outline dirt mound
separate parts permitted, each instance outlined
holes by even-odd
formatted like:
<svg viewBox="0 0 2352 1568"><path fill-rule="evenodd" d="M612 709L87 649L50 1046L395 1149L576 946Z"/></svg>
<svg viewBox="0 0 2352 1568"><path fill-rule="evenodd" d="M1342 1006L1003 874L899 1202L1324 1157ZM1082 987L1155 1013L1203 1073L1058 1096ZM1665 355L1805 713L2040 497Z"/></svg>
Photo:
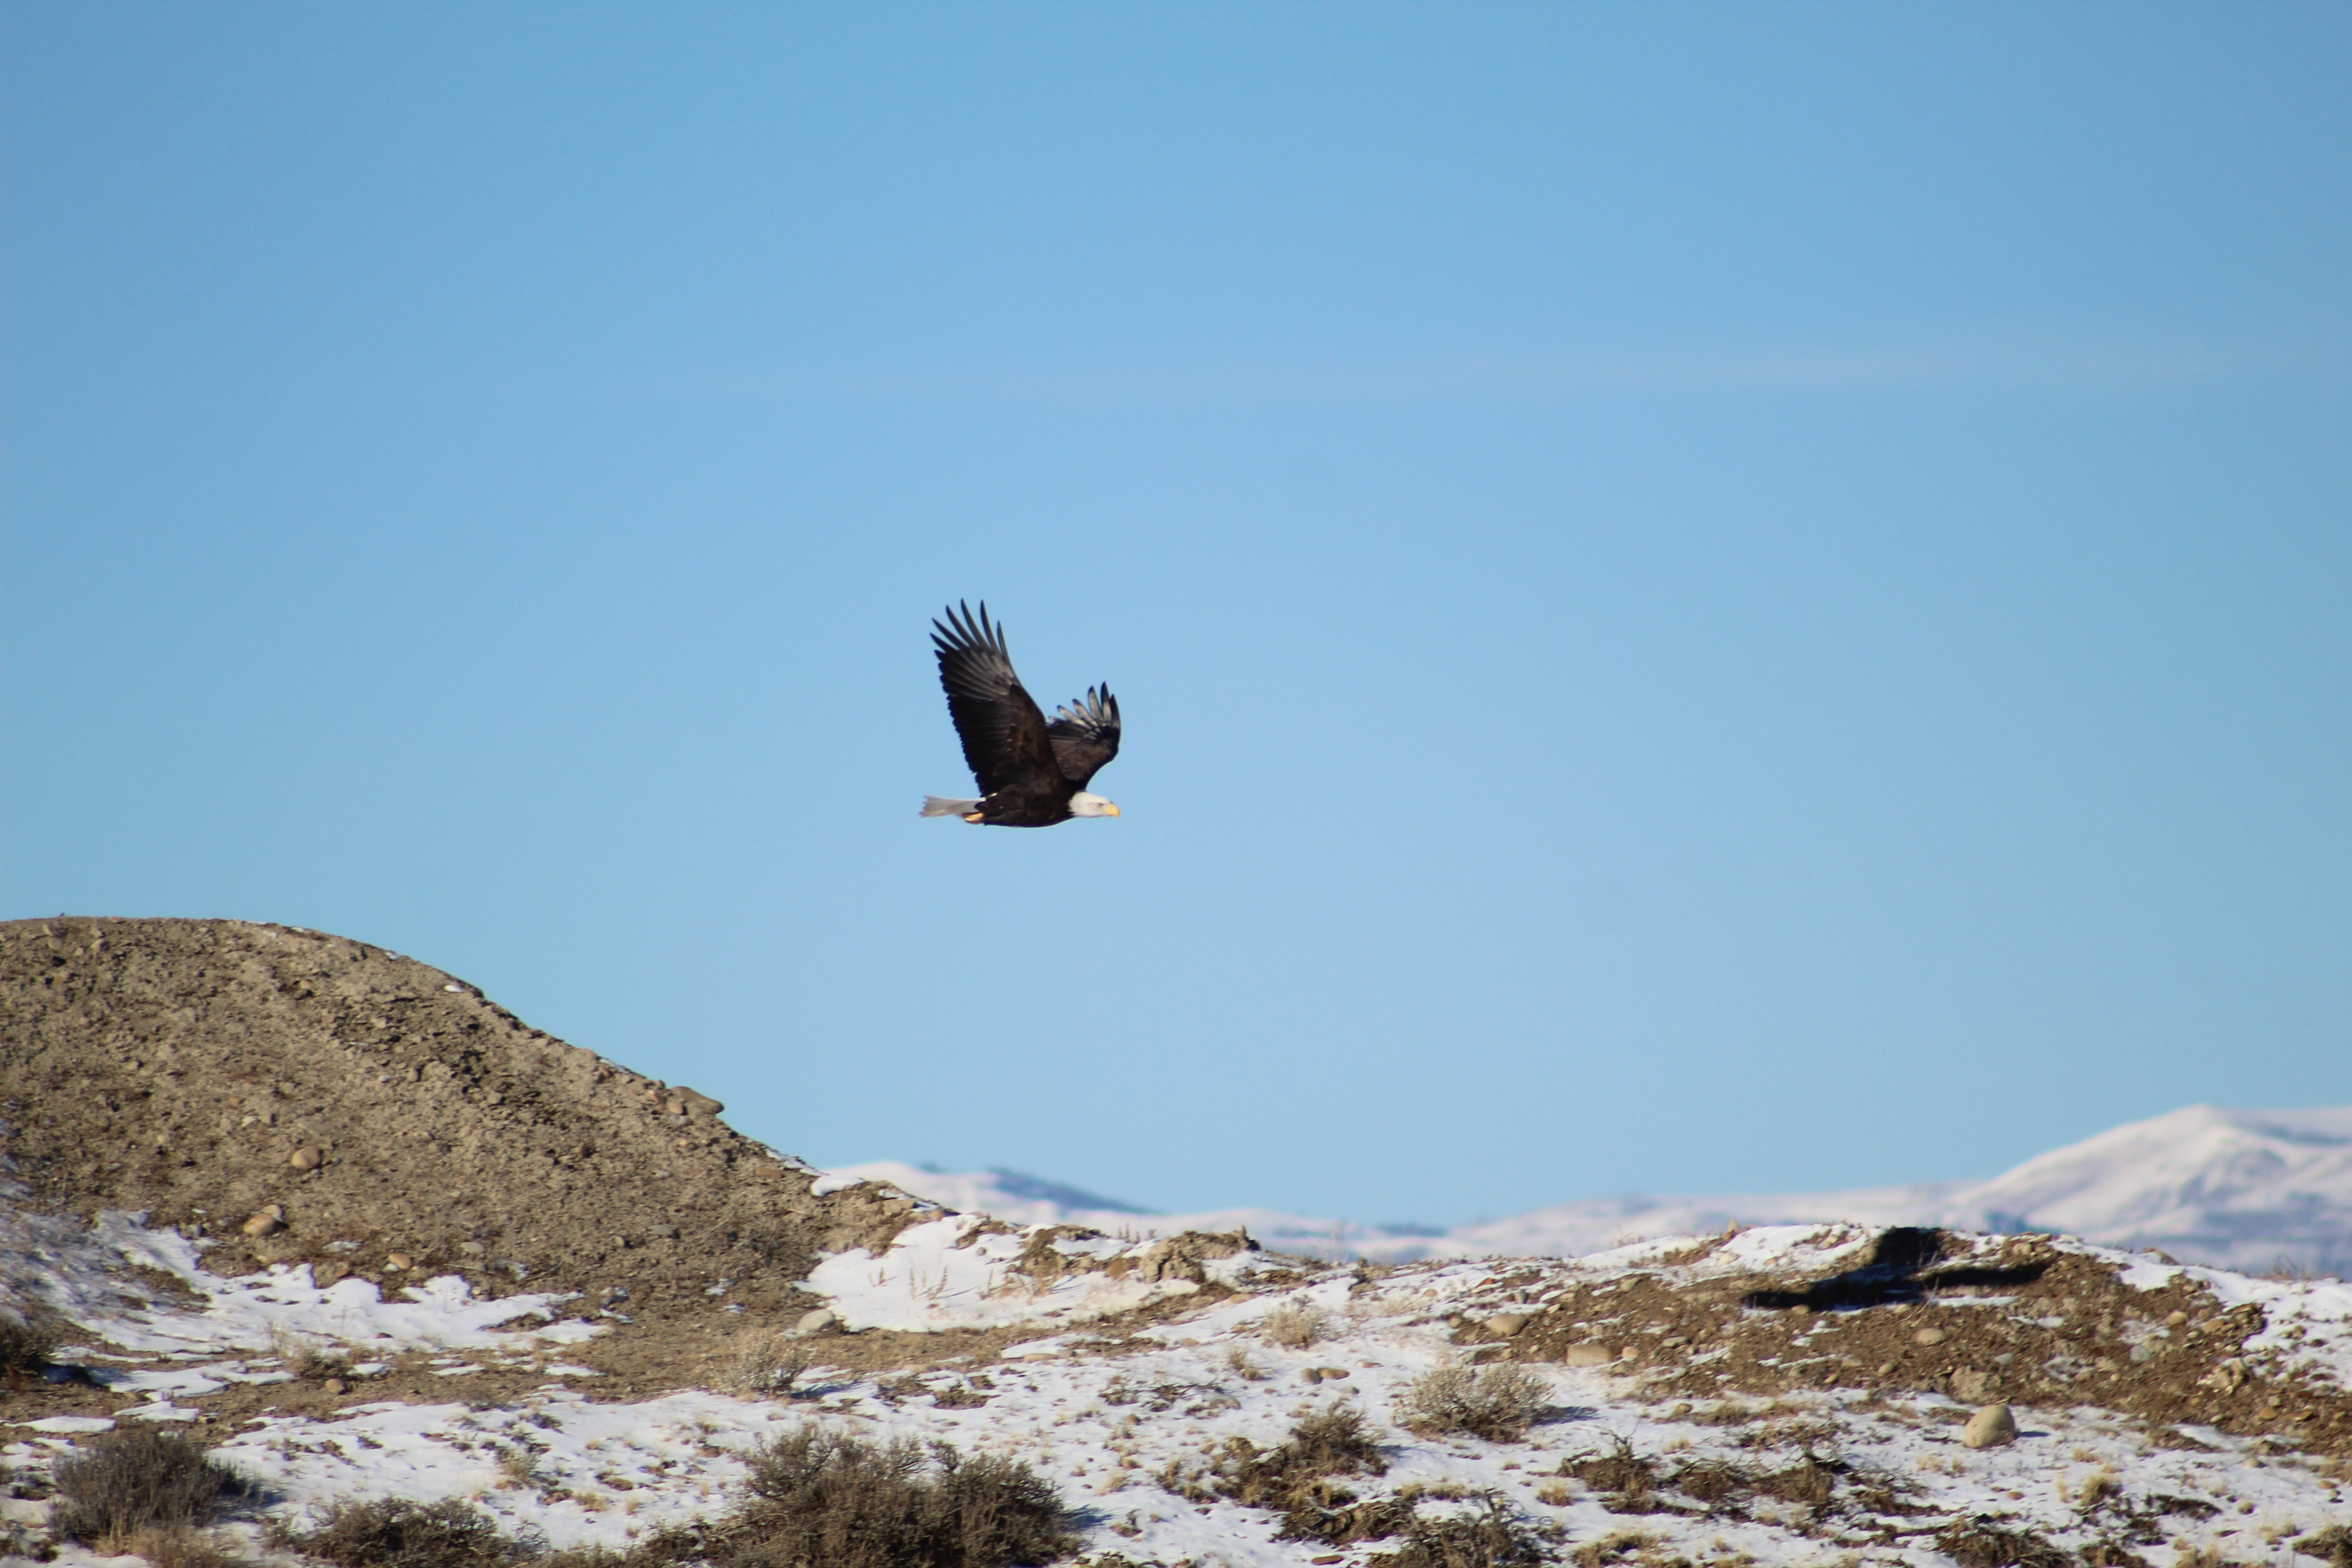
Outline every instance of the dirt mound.
<svg viewBox="0 0 2352 1568"><path fill-rule="evenodd" d="M210 1239L207 1266L223 1275L308 1260L322 1281L354 1272L389 1288L432 1274L462 1274L481 1295L550 1289L586 1292L583 1312L625 1300L630 1316L714 1308L707 1294L721 1279L747 1310L783 1311L820 1251L887 1242L915 1205L872 1186L816 1197L814 1172L725 1127L715 1101L639 1075L526 1026L462 980L376 947L300 929L221 921L59 918L0 924L0 1164L50 1211L146 1210L150 1222Z"/></svg>

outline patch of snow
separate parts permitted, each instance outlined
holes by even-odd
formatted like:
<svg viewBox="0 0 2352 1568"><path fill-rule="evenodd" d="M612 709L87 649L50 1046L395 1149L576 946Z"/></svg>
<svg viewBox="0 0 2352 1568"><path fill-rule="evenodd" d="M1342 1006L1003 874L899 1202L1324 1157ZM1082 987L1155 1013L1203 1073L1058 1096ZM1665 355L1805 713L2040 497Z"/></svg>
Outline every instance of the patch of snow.
<svg viewBox="0 0 2352 1568"><path fill-rule="evenodd" d="M951 1328L984 1328L1056 1319L1076 1322L1125 1311L1163 1296L1193 1292L1198 1287L1187 1280L1146 1281L1136 1272L1120 1279L1103 1269L1075 1271L1044 1282L1014 1269L1030 1241L1027 1233L1010 1232L982 1215L950 1215L906 1227L878 1257L865 1247L826 1256L811 1273L803 1289L825 1300L842 1326L852 1331L873 1328L923 1331ZM1103 1238L1094 1242L1066 1238L1055 1247L1067 1257L1116 1254L1121 1244Z"/></svg>

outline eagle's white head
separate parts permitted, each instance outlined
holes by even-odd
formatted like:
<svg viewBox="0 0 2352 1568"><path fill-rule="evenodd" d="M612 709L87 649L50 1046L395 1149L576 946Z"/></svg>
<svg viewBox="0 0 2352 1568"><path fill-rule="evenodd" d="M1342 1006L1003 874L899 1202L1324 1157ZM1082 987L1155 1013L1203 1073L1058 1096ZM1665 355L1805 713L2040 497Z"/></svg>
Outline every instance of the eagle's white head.
<svg viewBox="0 0 2352 1568"><path fill-rule="evenodd" d="M1069 809L1074 816L1086 817L1108 816L1116 817L1120 815L1118 807L1108 799L1082 791L1073 795L1068 803Z"/></svg>

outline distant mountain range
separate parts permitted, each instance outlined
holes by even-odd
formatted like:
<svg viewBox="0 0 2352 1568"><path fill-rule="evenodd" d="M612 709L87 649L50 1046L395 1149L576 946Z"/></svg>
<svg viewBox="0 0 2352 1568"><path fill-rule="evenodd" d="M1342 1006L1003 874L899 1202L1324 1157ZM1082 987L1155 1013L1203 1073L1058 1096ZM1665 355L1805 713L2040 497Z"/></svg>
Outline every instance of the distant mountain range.
<svg viewBox="0 0 2352 1568"><path fill-rule="evenodd" d="M887 1161L838 1169L833 1176L877 1181L959 1210L987 1213L1017 1224L1074 1224L1135 1236L1242 1227L1280 1251L1403 1260L1454 1255L1580 1255L1631 1237L1718 1232L1729 1225L1847 1220L1877 1225L1932 1225L1992 1232L2052 1231L2255 1273L2284 1266L2320 1274L2352 1275L2352 1107L2292 1110L2239 1110L2200 1105L2123 1126L2033 1158L1990 1180L1941 1182L1827 1193L1662 1197L1629 1196L1568 1203L1453 1230L1375 1226L1252 1208L1165 1215L1015 1172L944 1173Z"/></svg>

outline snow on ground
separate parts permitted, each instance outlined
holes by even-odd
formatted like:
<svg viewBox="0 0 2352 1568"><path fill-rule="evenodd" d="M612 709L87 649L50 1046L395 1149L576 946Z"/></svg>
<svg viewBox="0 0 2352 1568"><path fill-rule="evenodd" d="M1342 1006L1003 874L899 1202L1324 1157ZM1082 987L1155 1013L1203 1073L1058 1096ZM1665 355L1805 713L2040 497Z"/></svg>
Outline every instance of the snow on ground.
<svg viewBox="0 0 2352 1568"><path fill-rule="evenodd" d="M362 1401L325 1418L266 1414L217 1452L267 1484L282 1516L350 1498L469 1499L558 1544L621 1543L648 1529L723 1511L751 1445L811 1421L871 1437L939 1438L1027 1460L1079 1508L1087 1556L1236 1568L1362 1561L1382 1543L1340 1548L1277 1540L1278 1516L1213 1496L1209 1471L1234 1438L1271 1448L1300 1415L1352 1403L1380 1429L1388 1473L1349 1483L1366 1496L1418 1488L1425 1509L1465 1509L1494 1498L1525 1521L1559 1527L1562 1547L1766 1568L1832 1562L1948 1568L1934 1538L1956 1521L2036 1534L2074 1550L2149 1521L2169 1548L2289 1563L2294 1541L2341 1519L2343 1474L2273 1441L2189 1428L2199 1447L2161 1447L2143 1424L2095 1407L2019 1407L2022 1434L2012 1446L1974 1452L1957 1441L1965 1408L1934 1394L1871 1399L1853 1390L1793 1394L1741 1421L1645 1396L1638 1370L1525 1363L1549 1386L1549 1409L1520 1443L1413 1433L1400 1423L1398 1403L1414 1378L1468 1353L1452 1342L1458 1321L1539 1307L1566 1289L1646 1273L1692 1284L1752 1272L1832 1271L1852 1265L1873 1237L1853 1226L1757 1228L1679 1262L1689 1237L1637 1243L1575 1260L1459 1261L1409 1266L1380 1278L1312 1267L1285 1285L1227 1297L1184 1282L1202 1304L1142 1329L1076 1322L1092 1292L1171 1285L1109 1275L1109 1261L1148 1256L1118 1241L1042 1235L1070 1263L1073 1296L1004 1291L1005 1259L1039 1239L950 1217L918 1223L880 1260L858 1252L828 1259L815 1282L848 1323L997 1326L1029 1310L1044 1334L986 1363L957 1358L917 1373L860 1378L819 1365L803 1373L794 1398L750 1399L688 1390L642 1401L597 1403L556 1382L495 1406ZM194 1347L208 1360L156 1373L150 1396L200 1402L206 1380L257 1373L265 1361L224 1352L339 1326L372 1343L457 1345L492 1356L558 1330L500 1331L530 1297L484 1306L435 1280L391 1304L310 1286L297 1271L226 1283L194 1274L191 1251L116 1217L104 1234L118 1255L158 1258L206 1300L179 1313L89 1307L85 1329ZM1671 1468L1714 1459L1755 1469L1832 1458L1853 1485L1884 1483L1901 1506L1873 1518L1756 1498L1727 1515L1677 1502L1635 1515L1612 1510L1623 1500L1560 1474L1563 1462L1622 1446ZM2256 1301L2268 1316L2257 1350L2352 1385L2352 1287L2185 1269L2227 1303ZM0 1464L38 1470L95 1423L50 1419L0 1435ZM2123 1271L2126 1285L2152 1290L2185 1271L2181 1266L2067 1244ZM1267 1318L1285 1310L1320 1316L1318 1337L1295 1349L1272 1341ZM1242 1285L1280 1261L1244 1254L1207 1267ZM803 1341L820 1359L838 1339Z"/></svg>
<svg viewBox="0 0 2352 1568"><path fill-rule="evenodd" d="M993 1328L1038 1321L1082 1322L1134 1310L1168 1295L1193 1292L1199 1286L1186 1279L1149 1279L1132 1266L1114 1275L1108 1266L1138 1248L1121 1238L1055 1237L1046 1243L1068 1271L1048 1280L1017 1269L1031 1245L1031 1235L993 1225L984 1215L948 1215L905 1228L878 1258L864 1247L829 1256L812 1271L804 1289L825 1298L841 1325L853 1331L873 1328L929 1331L952 1327Z"/></svg>
<svg viewBox="0 0 2352 1568"><path fill-rule="evenodd" d="M2242 1110L2200 1105L2120 1127L2026 1162L1990 1180L1931 1182L1829 1193L1664 1197L1633 1195L1568 1203L1450 1230L1375 1226L1252 1208L1161 1215L1013 1172L941 1173L889 1162L839 1168L835 1178L877 1180L929 1201L1025 1225L1072 1224L1134 1236L1246 1228L1266 1245L1311 1256L1401 1260L1464 1256L1581 1256L1630 1235L1717 1235L1728 1226L1847 1221L1869 1225L1935 1226L1995 1233L2055 1231L2127 1249L2154 1248L2201 1263L2260 1272L2283 1260L2318 1273L2352 1273L2352 1107L2292 1110Z"/></svg>
<svg viewBox="0 0 2352 1568"><path fill-rule="evenodd" d="M172 1230L149 1230L131 1215L106 1212L87 1228L69 1216L36 1215L20 1209L21 1187L0 1182L0 1305L17 1312L43 1309L89 1335L89 1342L62 1348L63 1358L100 1370L109 1390L144 1395L149 1404L128 1413L137 1418L176 1421L198 1415L197 1407L179 1403L236 1384L291 1381L282 1356L306 1346L346 1348L361 1360L419 1350L440 1352L450 1369L467 1365L457 1352L544 1365L547 1350L592 1338L593 1325L555 1318L556 1295L528 1292L484 1301L456 1275L420 1279L388 1298L364 1279L348 1278L321 1288L307 1263L226 1279L202 1269L200 1245ZM158 1276L176 1285L178 1300L169 1300Z"/></svg>

